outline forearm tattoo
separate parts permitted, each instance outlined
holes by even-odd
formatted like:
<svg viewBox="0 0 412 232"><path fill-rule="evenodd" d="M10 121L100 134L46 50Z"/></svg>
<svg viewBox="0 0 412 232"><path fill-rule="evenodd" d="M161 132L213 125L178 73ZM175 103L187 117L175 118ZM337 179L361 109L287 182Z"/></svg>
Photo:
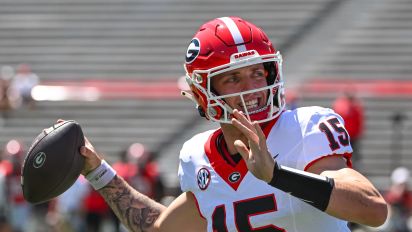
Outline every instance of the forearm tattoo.
<svg viewBox="0 0 412 232"><path fill-rule="evenodd" d="M112 181L98 192L102 195L113 211L126 227L127 227L132 231L144 231L152 226L164 208L165 207L132 188L126 181L116 175Z"/></svg>

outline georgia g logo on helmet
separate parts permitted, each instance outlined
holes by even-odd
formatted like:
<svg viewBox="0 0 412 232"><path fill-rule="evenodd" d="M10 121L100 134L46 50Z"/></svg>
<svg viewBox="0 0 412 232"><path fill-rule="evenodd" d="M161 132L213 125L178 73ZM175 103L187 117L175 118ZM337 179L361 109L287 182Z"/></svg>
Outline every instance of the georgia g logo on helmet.
<svg viewBox="0 0 412 232"><path fill-rule="evenodd" d="M188 63L188 64L194 61L199 54L200 52L200 42L197 38L193 38L191 42L188 47L186 54L186 63Z"/></svg>

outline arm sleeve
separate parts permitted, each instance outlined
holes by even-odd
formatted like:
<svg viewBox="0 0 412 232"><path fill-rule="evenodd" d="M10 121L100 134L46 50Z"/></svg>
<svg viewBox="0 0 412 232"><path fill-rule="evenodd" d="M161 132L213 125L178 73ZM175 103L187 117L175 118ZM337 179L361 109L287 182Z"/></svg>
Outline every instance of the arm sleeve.
<svg viewBox="0 0 412 232"><path fill-rule="evenodd" d="M302 127L303 148L302 157L301 169L306 170L311 165L322 158L334 155L341 156L345 158L349 167L351 167L351 161L350 161L352 149L349 136L344 126L344 122L341 116L335 113L333 110L319 107L314 110L303 124Z"/></svg>

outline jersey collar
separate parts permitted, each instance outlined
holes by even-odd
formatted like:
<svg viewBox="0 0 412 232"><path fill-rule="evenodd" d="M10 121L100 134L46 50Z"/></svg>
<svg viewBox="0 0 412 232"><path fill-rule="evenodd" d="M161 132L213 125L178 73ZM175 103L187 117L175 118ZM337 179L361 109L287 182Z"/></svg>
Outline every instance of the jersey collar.
<svg viewBox="0 0 412 232"><path fill-rule="evenodd" d="M230 186L236 191L243 179L246 175L248 171L245 161L243 159L238 162L231 165L222 157L228 154L220 154L219 150L223 151L227 151L226 145L224 138L220 144L225 147L218 149L217 145L217 141L219 136L223 136L222 130L218 129L210 135L205 145L205 152L208 158L211 165L218 175ZM261 124L262 129L266 138L277 121L278 117L270 121Z"/></svg>

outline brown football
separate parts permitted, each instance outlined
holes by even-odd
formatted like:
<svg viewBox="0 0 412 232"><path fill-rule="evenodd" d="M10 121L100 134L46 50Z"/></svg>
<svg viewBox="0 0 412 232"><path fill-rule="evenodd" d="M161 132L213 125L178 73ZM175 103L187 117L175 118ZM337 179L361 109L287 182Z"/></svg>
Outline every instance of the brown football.
<svg viewBox="0 0 412 232"><path fill-rule="evenodd" d="M65 121L60 123L56 124L40 133L35 139L28 151L22 167L22 172L21 183L24 197L29 202L35 204L48 201L60 195L73 185L81 173L84 165L84 158L80 153L80 147L85 144L83 133L79 124L74 121Z"/></svg>

